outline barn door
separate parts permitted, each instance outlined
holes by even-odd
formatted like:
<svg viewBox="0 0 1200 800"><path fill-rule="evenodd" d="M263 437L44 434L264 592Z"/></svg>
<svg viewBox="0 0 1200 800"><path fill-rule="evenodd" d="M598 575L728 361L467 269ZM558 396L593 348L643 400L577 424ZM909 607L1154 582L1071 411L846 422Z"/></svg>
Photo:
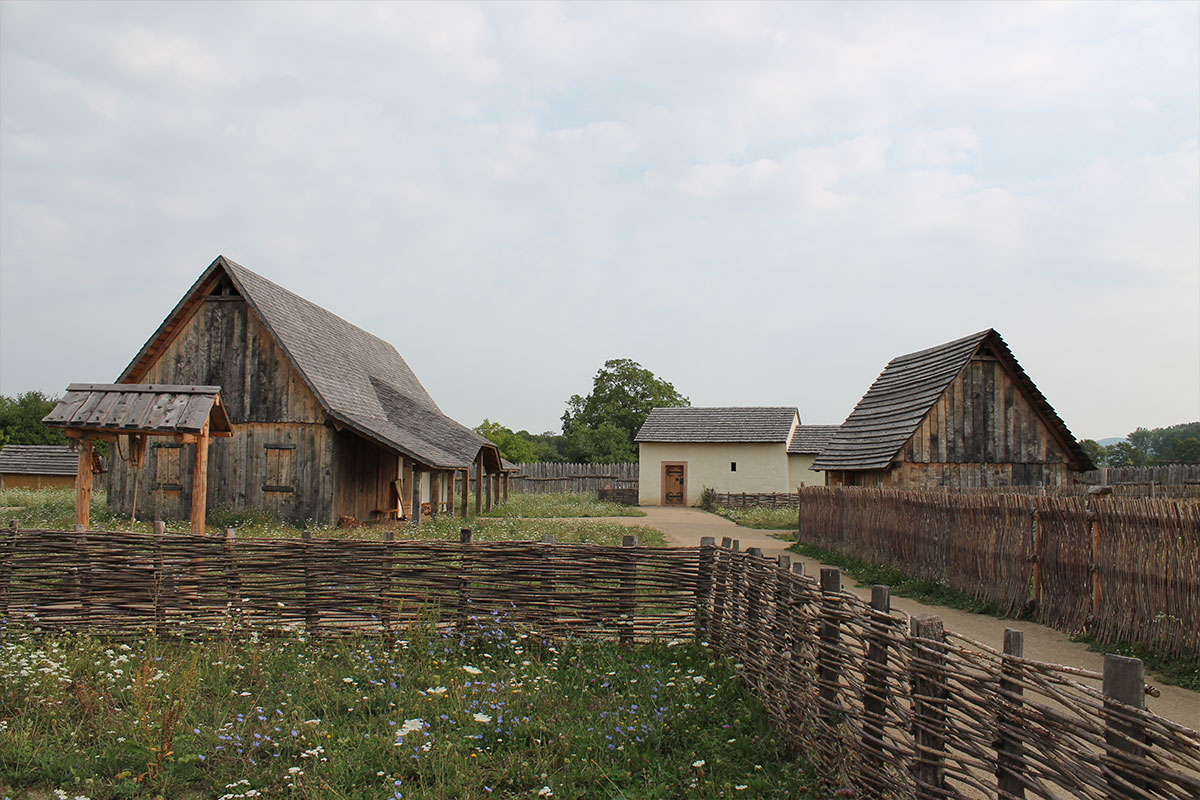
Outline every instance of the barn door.
<svg viewBox="0 0 1200 800"><path fill-rule="evenodd" d="M662 504L668 506L676 505L681 506L686 505L686 462L662 462Z"/></svg>

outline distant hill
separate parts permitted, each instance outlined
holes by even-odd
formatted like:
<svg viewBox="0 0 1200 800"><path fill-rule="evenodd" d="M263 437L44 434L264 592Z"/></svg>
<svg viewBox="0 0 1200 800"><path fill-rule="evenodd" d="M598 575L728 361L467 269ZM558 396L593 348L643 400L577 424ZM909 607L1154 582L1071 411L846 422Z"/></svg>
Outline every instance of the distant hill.
<svg viewBox="0 0 1200 800"><path fill-rule="evenodd" d="M1096 440L1098 444L1105 447L1114 445L1121 442L1127 441L1126 437L1110 437L1108 438Z"/></svg>

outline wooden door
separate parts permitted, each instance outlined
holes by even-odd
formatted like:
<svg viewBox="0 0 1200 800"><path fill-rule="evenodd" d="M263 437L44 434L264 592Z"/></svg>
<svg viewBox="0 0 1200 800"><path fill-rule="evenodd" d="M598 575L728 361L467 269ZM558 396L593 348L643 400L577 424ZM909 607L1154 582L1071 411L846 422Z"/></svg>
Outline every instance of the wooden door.
<svg viewBox="0 0 1200 800"><path fill-rule="evenodd" d="M676 505L681 506L686 505L686 462L662 462L662 504L668 506Z"/></svg>

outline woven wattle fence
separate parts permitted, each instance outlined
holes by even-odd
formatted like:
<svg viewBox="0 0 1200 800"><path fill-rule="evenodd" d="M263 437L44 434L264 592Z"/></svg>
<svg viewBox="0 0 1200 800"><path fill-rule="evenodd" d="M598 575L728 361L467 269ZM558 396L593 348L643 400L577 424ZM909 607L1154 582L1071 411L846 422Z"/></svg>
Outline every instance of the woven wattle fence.
<svg viewBox="0 0 1200 800"><path fill-rule="evenodd" d="M799 540L871 563L890 566L912 576L938 581L1012 613L1030 607L1041 623L1070 632L1086 631L1104 639L1120 639L1141 643L1169 654L1200 653L1200 503L1144 498L993 495L883 489L814 487L800 489Z"/></svg>
<svg viewBox="0 0 1200 800"><path fill-rule="evenodd" d="M1018 633L1006 637L1004 652L944 631L936 618L909 618L891 610L885 587L877 587L870 605L841 590L837 570L823 570L819 580L799 573L784 556L777 563L728 546L673 549L542 543L392 542L309 539L288 541L94 531L0 530L0 618L4 631L85 630L104 635L189 634L338 636L398 634L411 623L460 626L518 624L549 636L602 636L625 642L654 637L700 636L741 665L748 685L764 703L777 729L801 751L816 755L828 777L859 787L864 796L907 798L1182 798L1200 796L1200 734L1144 710L1141 662L1109 655L1103 675L1024 658ZM1104 679L1104 693L1081 682Z"/></svg>

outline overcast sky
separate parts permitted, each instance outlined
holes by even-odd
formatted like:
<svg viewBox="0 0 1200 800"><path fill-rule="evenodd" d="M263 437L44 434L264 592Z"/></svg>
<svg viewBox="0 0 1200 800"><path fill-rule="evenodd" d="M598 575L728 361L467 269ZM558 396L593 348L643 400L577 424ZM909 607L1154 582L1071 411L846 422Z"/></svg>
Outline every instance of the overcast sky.
<svg viewBox="0 0 1200 800"><path fill-rule="evenodd" d="M568 396L586 393L605 359L630 357L671 382L696 405L795 405L806 423L840 423L890 358L993 326L1077 436L1099 438L1200 418L1200 3L437 3L2 3L0 19L0 393L61 392L72 381L112 382L212 258L221 253L396 345L445 412L471 427L486 417L515 429L556 430Z"/></svg>

